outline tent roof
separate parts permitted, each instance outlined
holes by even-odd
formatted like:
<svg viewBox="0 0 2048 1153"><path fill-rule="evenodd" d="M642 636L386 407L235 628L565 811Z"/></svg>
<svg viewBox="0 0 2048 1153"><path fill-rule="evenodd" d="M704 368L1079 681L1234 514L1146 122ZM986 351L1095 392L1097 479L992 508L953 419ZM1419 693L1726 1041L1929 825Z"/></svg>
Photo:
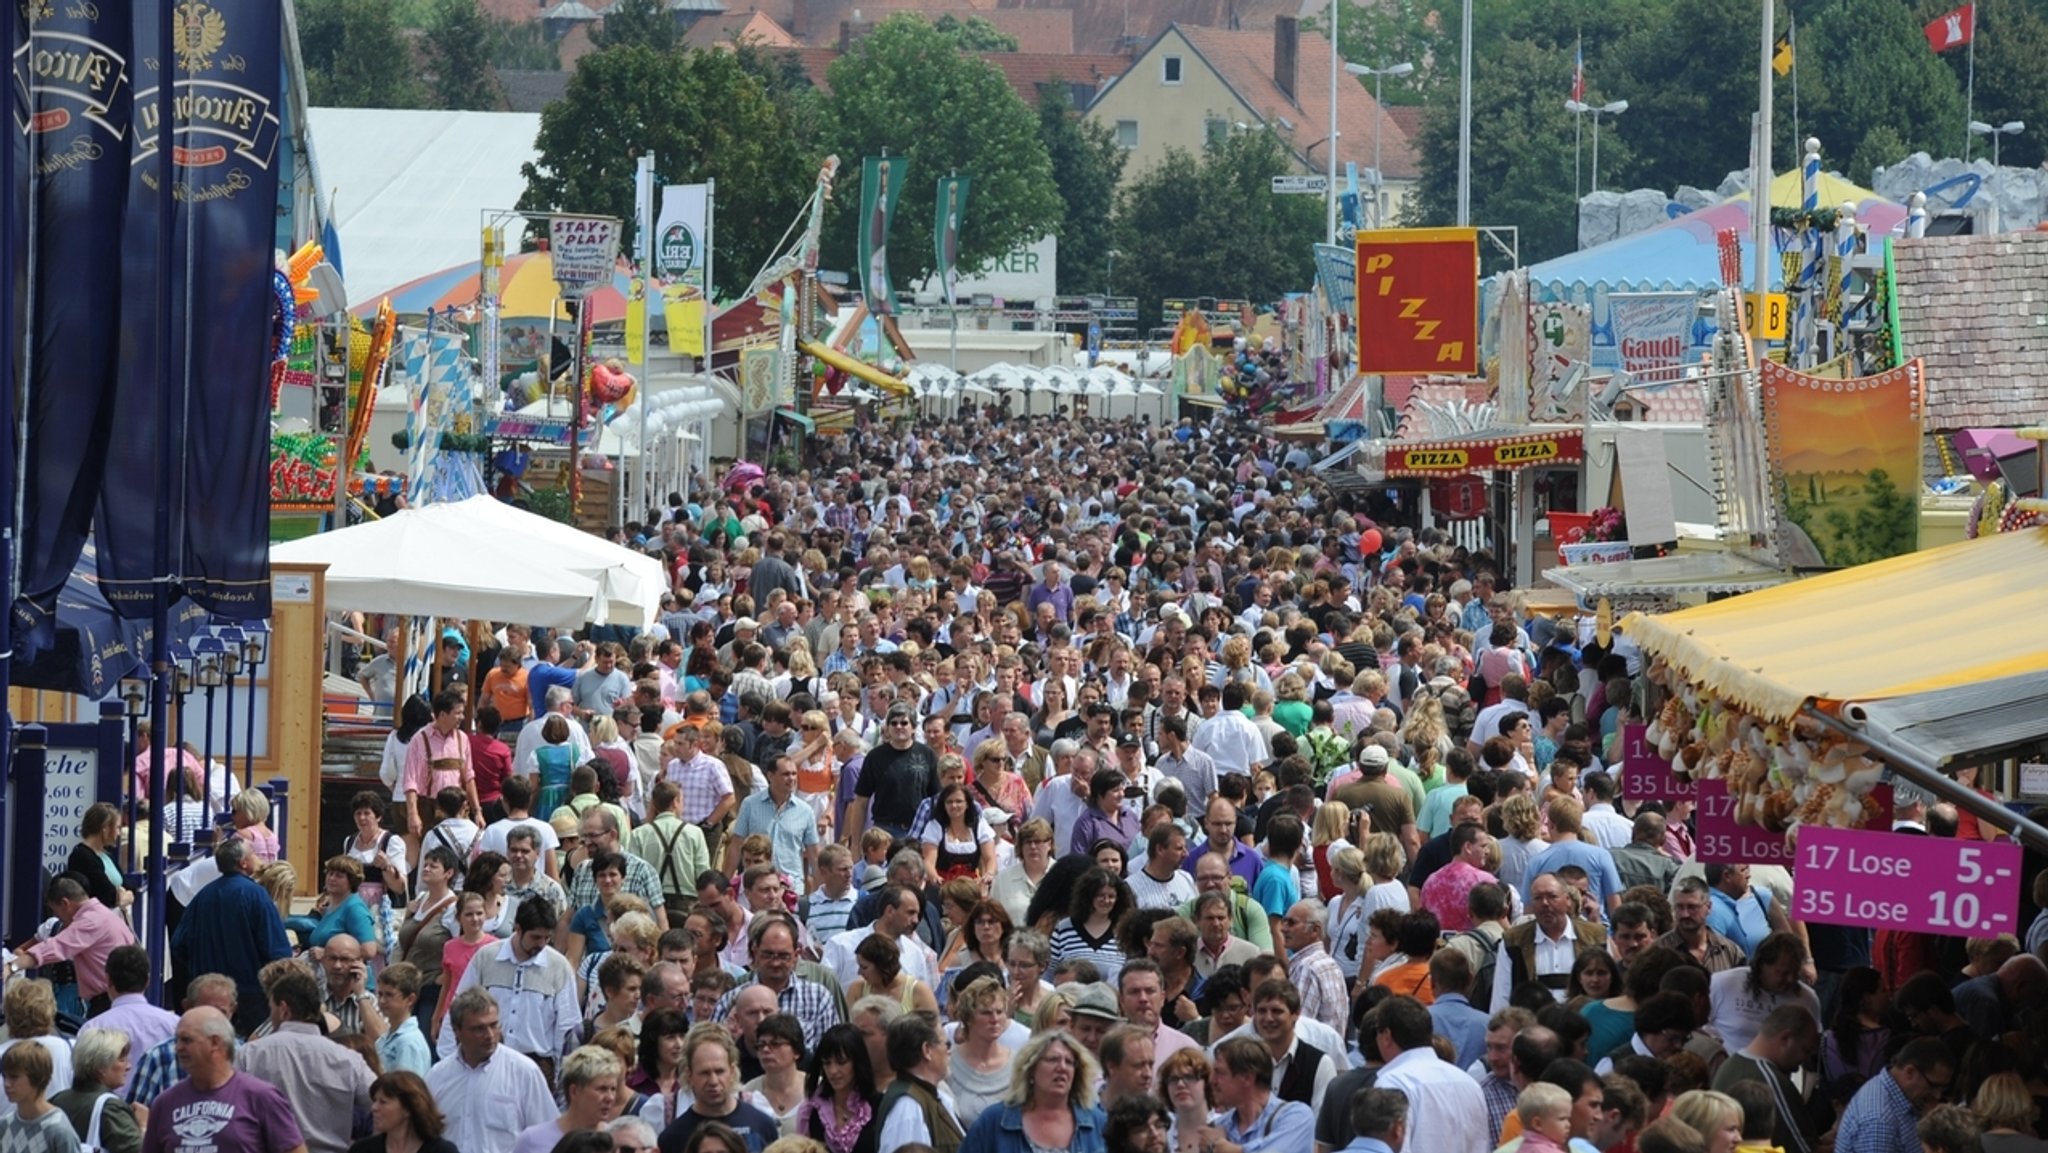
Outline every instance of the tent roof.
<svg viewBox="0 0 2048 1153"><path fill-rule="evenodd" d="M341 240L340 266L351 302L371 300L397 286L461 263L477 261L483 210L511 208L526 190L520 164L539 160L535 144L542 118L536 113L515 113L314 108L309 115L312 144L323 176L333 189L331 212Z"/></svg>
<svg viewBox="0 0 2048 1153"><path fill-rule="evenodd" d="M1737 229L1742 248L1744 285L1753 277L1750 196L1748 192L1676 217L1654 227L1529 267L1531 285L1554 293L1580 286L1605 285L1610 291L1648 291L1714 287L1720 284L1717 232L1726 229ZM1846 201L1857 205L1857 220L1867 225L1873 238L1901 231L1906 217L1906 208L1842 178L1823 173L1819 199L1822 208L1836 209ZM1792 209L1801 203L1800 175L1795 171L1781 174L1772 182L1772 206ZM1772 284L1782 283L1778 262L1772 263Z"/></svg>
<svg viewBox="0 0 2048 1153"><path fill-rule="evenodd" d="M532 541L515 534L480 531L475 518L464 513L462 504L442 504L403 510L389 517L271 547L272 562L326 564L326 596L328 608L451 618L517 621L547 627L573 627L596 618L603 604L596 579L573 571L554 549L534 549ZM546 518L521 514L537 522Z"/></svg>
<svg viewBox="0 0 2048 1153"><path fill-rule="evenodd" d="M1670 614L1626 617L1621 627L1646 653L1666 659L1679 673L1768 720L1786 721L1811 701L1841 702L1882 699L2048 669L2048 594L2042 593L2037 576L2048 555L2048 528L2032 528L1960 542L1830 573Z"/></svg>
<svg viewBox="0 0 2048 1153"><path fill-rule="evenodd" d="M667 575L660 560L562 523L515 508L486 494L444 506L487 532L540 546L529 554L543 556L574 573L597 580L603 599L602 609L611 623L629 623L643 629L652 626L660 609L660 598L668 588Z"/></svg>

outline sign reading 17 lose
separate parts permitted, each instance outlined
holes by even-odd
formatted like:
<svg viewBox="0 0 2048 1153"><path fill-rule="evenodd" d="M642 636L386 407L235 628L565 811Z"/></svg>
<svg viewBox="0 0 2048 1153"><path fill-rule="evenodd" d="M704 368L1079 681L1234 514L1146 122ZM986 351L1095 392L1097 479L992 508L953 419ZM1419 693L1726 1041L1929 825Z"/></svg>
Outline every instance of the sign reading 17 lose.
<svg viewBox="0 0 2048 1153"><path fill-rule="evenodd" d="M1434 374L1475 375L1478 370L1478 242L1475 228L1365 230L1356 234L1358 372L1370 374Z"/></svg>

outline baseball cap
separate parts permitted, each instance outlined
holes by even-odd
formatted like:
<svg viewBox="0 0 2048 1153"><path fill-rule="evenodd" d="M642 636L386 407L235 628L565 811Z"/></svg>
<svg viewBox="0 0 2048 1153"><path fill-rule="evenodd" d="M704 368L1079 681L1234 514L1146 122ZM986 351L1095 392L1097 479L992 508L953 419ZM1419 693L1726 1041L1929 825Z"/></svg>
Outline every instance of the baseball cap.
<svg viewBox="0 0 2048 1153"><path fill-rule="evenodd" d="M1376 744L1368 744L1360 751L1359 760L1360 765L1385 769L1390 763L1390 757L1386 749Z"/></svg>
<svg viewBox="0 0 2048 1153"><path fill-rule="evenodd" d="M1095 982L1080 987L1070 1011L1073 1016L1088 1016L1110 1021L1122 1021L1116 994L1105 983Z"/></svg>
<svg viewBox="0 0 2048 1153"><path fill-rule="evenodd" d="M748 617L741 617L735 623L735 630L758 630L759 626L758 622L754 618Z"/></svg>
<svg viewBox="0 0 2048 1153"><path fill-rule="evenodd" d="M1142 748L1142 740L1136 732L1126 731L1119 737L1118 746L1122 748Z"/></svg>

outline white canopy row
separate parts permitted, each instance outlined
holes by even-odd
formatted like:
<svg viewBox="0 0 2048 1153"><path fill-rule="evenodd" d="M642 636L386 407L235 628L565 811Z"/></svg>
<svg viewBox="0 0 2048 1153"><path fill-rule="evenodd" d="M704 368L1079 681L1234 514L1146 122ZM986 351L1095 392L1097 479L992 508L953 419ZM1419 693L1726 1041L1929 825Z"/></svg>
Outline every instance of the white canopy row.
<svg viewBox="0 0 2048 1153"><path fill-rule="evenodd" d="M927 362L914 365L903 379L921 397L995 396L1002 393L1035 393L1087 397L1128 397L1160 395L1161 389L1150 382L1140 382L1106 364L1087 369L1052 366L997 364L963 376L942 365Z"/></svg>

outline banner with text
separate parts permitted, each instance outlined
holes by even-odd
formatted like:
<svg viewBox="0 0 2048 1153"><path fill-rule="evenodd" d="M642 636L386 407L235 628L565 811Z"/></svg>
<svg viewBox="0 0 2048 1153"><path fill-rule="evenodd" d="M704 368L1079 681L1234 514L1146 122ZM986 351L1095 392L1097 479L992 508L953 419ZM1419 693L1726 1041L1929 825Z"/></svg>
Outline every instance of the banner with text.
<svg viewBox="0 0 2048 1153"><path fill-rule="evenodd" d="M706 279L708 268L709 204L708 185L700 184L664 187L655 240L655 266L662 283L662 300L671 351L698 358L705 356L705 313L710 295Z"/></svg>
<svg viewBox="0 0 2048 1153"><path fill-rule="evenodd" d="M1619 368L1632 376L1663 382L1675 379L1675 371L1685 364L1692 344L1691 332L1698 309L1698 295L1693 293L1648 293L1640 294L1614 294L1609 297L1609 314L1615 340Z"/></svg>
<svg viewBox="0 0 2048 1153"><path fill-rule="evenodd" d="M1469 228L1365 230L1356 234L1358 372L1370 374L1433 374L1476 375L1478 368L1478 281L1479 265L1477 231Z"/></svg>
<svg viewBox="0 0 2048 1153"><path fill-rule="evenodd" d="M1583 434L1575 431L1462 441L1394 442L1386 448L1384 474L1390 477L1445 476L1492 470L1513 470L1540 465L1544 466L1574 463L1583 459Z"/></svg>
<svg viewBox="0 0 2048 1153"><path fill-rule="evenodd" d="M20 585L14 607L16 656L24 662L55 645L57 603L91 532L113 407L121 328L121 219L129 188L128 152L133 108L133 10L126 0L106 0L101 4L17 5L13 95L17 171L24 174L29 204L18 212L16 243L30 270L29 290L15 294L14 331L25 334L18 390L26 429L21 441Z"/></svg>
<svg viewBox="0 0 2048 1153"><path fill-rule="evenodd" d="M273 0L189 0L178 7L174 44L159 44L159 8L140 4L135 19L135 131L123 236L123 320L116 411L133 416L111 426L96 532L102 591L120 615L148 616L157 575L179 577L189 598L218 616L244 621L269 616L269 367L272 357L280 127L282 8ZM155 574L159 426L171 420L171 573ZM170 262L178 273L169 308L171 349L159 348L155 317L160 297L158 239L170 227ZM173 124L160 125L159 86L168 80L173 86ZM171 179L174 207L166 220L158 191Z"/></svg>
<svg viewBox="0 0 2048 1153"><path fill-rule="evenodd" d="M958 304L959 226L967 201L970 177L951 175L939 179L936 192L936 211L934 232L936 268L943 301L949 308Z"/></svg>
<svg viewBox="0 0 2048 1153"><path fill-rule="evenodd" d="M894 211L908 175L909 163L906 157L866 157L863 166L858 257L861 271L863 298L870 314L880 316L894 313L894 290L888 263L887 244Z"/></svg>

